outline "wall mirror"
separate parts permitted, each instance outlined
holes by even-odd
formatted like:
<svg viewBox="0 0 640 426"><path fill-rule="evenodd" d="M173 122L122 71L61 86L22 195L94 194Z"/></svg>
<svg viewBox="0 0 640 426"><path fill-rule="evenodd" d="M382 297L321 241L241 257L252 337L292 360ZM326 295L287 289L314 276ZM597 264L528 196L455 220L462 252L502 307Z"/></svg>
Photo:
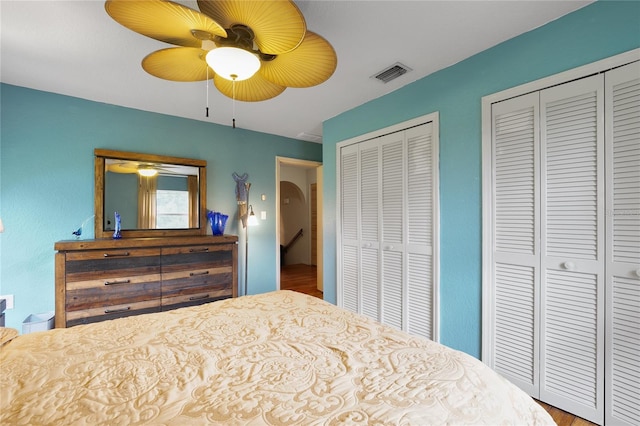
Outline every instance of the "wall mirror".
<svg viewBox="0 0 640 426"><path fill-rule="evenodd" d="M205 235L207 229L206 206L206 161L193 159L99 149L95 149L95 238L112 238L115 228L115 211L119 213L121 220L121 233L123 238L132 237L186 236Z"/></svg>

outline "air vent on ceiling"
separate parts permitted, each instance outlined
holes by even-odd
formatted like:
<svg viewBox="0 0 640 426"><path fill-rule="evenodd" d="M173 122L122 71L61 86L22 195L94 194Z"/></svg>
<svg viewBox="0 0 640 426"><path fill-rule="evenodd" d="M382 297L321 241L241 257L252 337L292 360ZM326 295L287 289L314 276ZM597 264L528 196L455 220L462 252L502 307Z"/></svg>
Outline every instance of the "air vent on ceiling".
<svg viewBox="0 0 640 426"><path fill-rule="evenodd" d="M403 75L412 70L412 69L398 62L390 66L371 77L377 79L385 83L387 83Z"/></svg>
<svg viewBox="0 0 640 426"><path fill-rule="evenodd" d="M303 140L316 143L322 143L322 136L308 133L304 132L302 132L297 135L297 138Z"/></svg>

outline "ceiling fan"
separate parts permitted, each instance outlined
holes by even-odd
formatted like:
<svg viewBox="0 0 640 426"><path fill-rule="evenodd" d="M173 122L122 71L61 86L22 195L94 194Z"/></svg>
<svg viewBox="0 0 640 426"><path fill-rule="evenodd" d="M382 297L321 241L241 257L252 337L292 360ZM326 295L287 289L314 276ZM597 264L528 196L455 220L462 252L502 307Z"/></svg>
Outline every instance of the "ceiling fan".
<svg viewBox="0 0 640 426"><path fill-rule="evenodd" d="M107 159L105 162L105 168L108 172L130 174L136 173L142 176L150 177L158 174L175 175L181 175L180 170L175 170L168 165L156 163L132 161L127 160Z"/></svg>
<svg viewBox="0 0 640 426"><path fill-rule="evenodd" d="M189 82L213 79L213 83L222 94L235 100L248 101L263 101L281 94L287 87L304 88L317 85L327 80L333 73L337 65L337 57L332 45L319 35L307 30L304 17L294 2L290 0L198 0L199 11L168 0L106 0L105 10L115 21L132 30L146 36L178 46L155 51L144 58L142 62L143 69L152 75L167 80ZM247 73L236 67L235 55L243 55L254 66Z"/></svg>

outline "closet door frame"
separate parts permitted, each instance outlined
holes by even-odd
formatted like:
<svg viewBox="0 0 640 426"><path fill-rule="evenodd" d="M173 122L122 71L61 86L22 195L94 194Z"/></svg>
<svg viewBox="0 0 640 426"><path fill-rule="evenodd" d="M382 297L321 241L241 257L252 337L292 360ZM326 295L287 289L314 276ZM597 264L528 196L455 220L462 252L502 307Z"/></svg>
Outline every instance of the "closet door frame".
<svg viewBox="0 0 640 426"><path fill-rule="evenodd" d="M432 340L439 341L440 337L439 319L440 315L439 296L439 231L440 227L439 212L439 112L434 112L422 116L345 140L336 144L336 264L337 300L337 306L343 306L342 282L341 278L343 273L342 266L342 215L341 208L342 204L341 183L342 168L341 161L341 150L346 147L390 134L406 130L424 124L431 123L432 127L433 159L432 165L433 183L433 200L434 206L433 219L433 285Z"/></svg>

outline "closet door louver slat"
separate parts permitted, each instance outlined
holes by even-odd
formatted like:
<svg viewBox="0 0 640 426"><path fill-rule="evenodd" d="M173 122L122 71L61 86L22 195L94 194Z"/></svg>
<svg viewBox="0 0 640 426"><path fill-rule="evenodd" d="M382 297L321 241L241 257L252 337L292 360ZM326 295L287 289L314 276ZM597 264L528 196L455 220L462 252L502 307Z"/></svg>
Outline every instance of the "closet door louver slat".
<svg viewBox="0 0 640 426"><path fill-rule="evenodd" d="M495 137L494 152L495 163L494 170L494 209L495 251L507 253L535 254L536 223L535 216L535 163L537 138L534 130L536 110L532 103L537 100L537 95L527 99L519 99L515 102L506 102L494 107L494 133Z"/></svg>
<svg viewBox="0 0 640 426"><path fill-rule="evenodd" d="M358 227L358 203L357 180L358 176L357 157L357 152L345 152L342 157L342 172L343 174L341 182L342 186L341 190L342 196L342 232L345 240L358 240L358 235L357 231Z"/></svg>
<svg viewBox="0 0 640 426"><path fill-rule="evenodd" d="M403 244L403 227L404 223L403 219L404 205L403 150L402 135L393 134L385 137L385 142L381 145L382 155L382 241L386 244Z"/></svg>
<svg viewBox="0 0 640 426"><path fill-rule="evenodd" d="M591 92L566 99L564 98L545 104L544 134L546 138L546 166L542 175L546 180L546 243L545 248L547 256L565 256L578 257L592 260L597 259L598 193L598 168L597 153L598 149L597 116L597 92Z"/></svg>
<svg viewBox="0 0 640 426"><path fill-rule="evenodd" d="M359 258L356 247L345 245L343 247L343 264L342 277L343 287L342 292L343 296L342 303L343 307L354 312L358 312L359 300L358 282Z"/></svg>
<svg viewBox="0 0 640 426"><path fill-rule="evenodd" d="M431 156L432 150L431 125L427 124L407 132L407 183L408 187L407 196L407 207L408 225L407 244L425 247L431 247L433 237L432 233L433 225L431 212L433 208L433 180L431 174L433 160Z"/></svg>
<svg viewBox="0 0 640 426"><path fill-rule="evenodd" d="M495 267L495 296L496 300L495 323L495 346L494 369L532 395L536 397L538 380L537 342L535 328L536 307L535 302L535 268L523 266L497 263Z"/></svg>
<svg viewBox="0 0 640 426"><path fill-rule="evenodd" d="M409 333L433 339L433 307L434 303L433 296L433 284L431 278L433 275L432 256L422 254L408 253L407 256L408 266L407 271L408 291L407 304L408 318L407 330Z"/></svg>
<svg viewBox="0 0 640 426"><path fill-rule="evenodd" d="M607 141L607 186L612 189L607 196L607 284L607 349L606 378L607 384L605 419L607 424L626 425L636 425L640 424L640 325L640 64L635 63L610 71L605 77L607 116L612 118L607 121L606 137Z"/></svg>

